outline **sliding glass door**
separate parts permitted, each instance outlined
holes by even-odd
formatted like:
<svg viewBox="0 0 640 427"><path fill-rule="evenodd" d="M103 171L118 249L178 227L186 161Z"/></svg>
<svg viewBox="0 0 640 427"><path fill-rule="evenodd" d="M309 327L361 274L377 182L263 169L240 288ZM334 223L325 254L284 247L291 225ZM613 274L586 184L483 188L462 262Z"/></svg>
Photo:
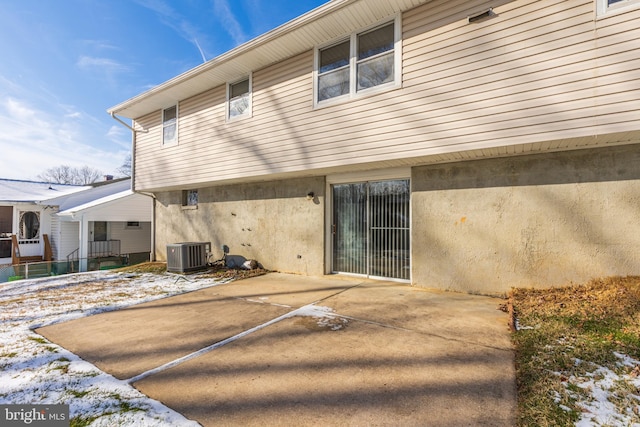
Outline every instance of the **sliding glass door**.
<svg viewBox="0 0 640 427"><path fill-rule="evenodd" d="M333 219L332 229L333 241L333 271L363 275L374 277L410 280L410 189L409 180L390 180L340 184L332 185Z"/></svg>

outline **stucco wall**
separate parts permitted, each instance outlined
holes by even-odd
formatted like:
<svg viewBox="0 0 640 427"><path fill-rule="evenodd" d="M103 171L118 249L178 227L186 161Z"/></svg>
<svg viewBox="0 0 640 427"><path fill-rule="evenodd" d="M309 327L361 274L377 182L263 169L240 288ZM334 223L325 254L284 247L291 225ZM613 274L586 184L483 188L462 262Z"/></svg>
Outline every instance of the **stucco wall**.
<svg viewBox="0 0 640 427"><path fill-rule="evenodd" d="M414 168L412 180L412 246L413 280L415 285L487 293L507 292L512 286L556 286L607 275L640 275L640 145L629 145L620 147L437 165Z"/></svg>
<svg viewBox="0 0 640 427"><path fill-rule="evenodd" d="M310 275L323 275L324 239L324 177L303 179L199 188L197 209L183 209L181 191L174 191L157 193L156 216L156 247L158 260L166 260L166 244L188 241L210 241L215 258L222 257L222 245L229 246L229 255L239 255L249 259L256 259L267 269ZM312 190L315 194L314 200L308 200L307 195Z"/></svg>
<svg viewBox="0 0 640 427"><path fill-rule="evenodd" d="M513 286L558 286L602 276L640 274L640 159L640 145L624 146L424 166L412 168L412 284L419 286L492 294L506 293ZM228 245L231 254L259 260L268 269L310 275L324 275L325 221L325 177L199 188L198 209L183 209L181 191L157 192L157 259L166 260L166 244L188 241L210 241L216 258L222 257L221 245ZM316 194L314 200L307 200L306 195L310 190Z"/></svg>

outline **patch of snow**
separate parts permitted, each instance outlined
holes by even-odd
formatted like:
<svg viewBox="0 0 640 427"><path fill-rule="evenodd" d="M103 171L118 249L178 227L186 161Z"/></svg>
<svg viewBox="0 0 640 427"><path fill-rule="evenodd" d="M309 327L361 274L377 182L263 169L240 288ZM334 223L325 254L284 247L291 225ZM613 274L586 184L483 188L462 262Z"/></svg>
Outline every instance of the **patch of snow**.
<svg viewBox="0 0 640 427"><path fill-rule="evenodd" d="M576 427L608 426L616 427L631 426L640 426L640 406L636 404L634 408L628 404L617 406L614 401L639 401L640 379L631 373L617 373L606 367L595 365L595 369L581 376L570 376L564 386L572 384L585 391L588 397L586 399L577 393L568 392L576 401L576 405L582 410L580 420L575 423ZM626 355L619 353L613 353L621 360L616 364L621 367L634 368L640 367L640 362ZM630 388L636 390L635 394L629 391ZM584 363L576 359L576 364Z"/></svg>
<svg viewBox="0 0 640 427"><path fill-rule="evenodd" d="M145 396L127 383L107 374L63 348L44 339L32 330L36 328L195 290L226 283L230 278L219 281L193 276L187 279L182 276L104 272L87 273L5 283L0 285L0 404L69 404L70 416L93 419L92 426L134 425L155 426L194 426L198 425L158 402Z"/></svg>
<svg viewBox="0 0 640 427"><path fill-rule="evenodd" d="M317 323L319 327L329 329L336 331L343 329L348 323L348 318L346 317L335 314L333 308L322 306L318 306L311 304L310 305L304 306L291 313L293 315L303 317L312 317L317 319Z"/></svg>
<svg viewBox="0 0 640 427"><path fill-rule="evenodd" d="M311 304L309 304L298 309L291 313L292 316L311 317L323 318L324 317L330 317L334 316L334 311L332 308L324 306L318 306Z"/></svg>
<svg viewBox="0 0 640 427"><path fill-rule="evenodd" d="M515 320L515 327L516 331L523 330L529 330L536 329L532 326L524 326L520 325L519 321L516 317Z"/></svg>
<svg viewBox="0 0 640 427"><path fill-rule="evenodd" d="M622 359L617 363L620 366L624 366L634 368L638 368L636 367L640 366L640 361L634 359L624 354L618 352L614 352L614 354L618 359Z"/></svg>

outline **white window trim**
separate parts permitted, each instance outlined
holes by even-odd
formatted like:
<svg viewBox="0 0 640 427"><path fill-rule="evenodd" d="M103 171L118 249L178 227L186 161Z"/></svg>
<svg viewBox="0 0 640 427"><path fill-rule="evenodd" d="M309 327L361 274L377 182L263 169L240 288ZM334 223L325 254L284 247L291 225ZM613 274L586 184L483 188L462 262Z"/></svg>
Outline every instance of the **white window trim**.
<svg viewBox="0 0 640 427"><path fill-rule="evenodd" d="M179 103L175 103L174 105L171 105L164 108L160 111L161 117L161 143L163 147L170 147L178 145L179 141ZM164 130L165 126L164 121L164 114L165 110L174 107L175 105L176 110L175 137L175 141L170 143L165 143L164 138Z"/></svg>
<svg viewBox="0 0 640 427"><path fill-rule="evenodd" d="M401 14L397 14L369 26L358 29L347 36L332 40L333 41L314 47L314 54L313 85L313 108L321 108L373 95L378 93L400 88L402 84L402 29ZM357 69L356 65L357 61L357 36L368 31L384 25L392 22L394 23L394 81L384 84L358 91L356 90L357 82ZM345 42L346 40L350 40L350 90L348 94L335 97L326 100L318 101L318 81L319 55L320 51L326 48Z"/></svg>
<svg viewBox="0 0 640 427"><path fill-rule="evenodd" d="M250 118L252 117L253 92L252 81L252 73L249 73L249 75L235 80L227 83L226 87L225 110L225 118L226 122L236 122L234 121ZM229 106L231 91L231 86L235 84L243 81L247 79L248 77L249 89L248 93L249 95L249 105L246 111L241 115L233 117L230 117L230 113Z"/></svg>
<svg viewBox="0 0 640 427"><path fill-rule="evenodd" d="M598 18L602 18L626 12L627 11L640 8L640 0L625 0L611 6L610 7L607 0L596 0L596 15Z"/></svg>

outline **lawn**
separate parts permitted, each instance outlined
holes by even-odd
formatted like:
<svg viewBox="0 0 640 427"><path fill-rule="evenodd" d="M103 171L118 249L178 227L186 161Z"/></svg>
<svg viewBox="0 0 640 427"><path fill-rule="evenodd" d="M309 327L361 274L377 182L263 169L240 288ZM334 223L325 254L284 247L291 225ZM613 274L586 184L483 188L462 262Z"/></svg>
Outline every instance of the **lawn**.
<svg viewBox="0 0 640 427"><path fill-rule="evenodd" d="M586 284L549 289L513 289L510 299L514 313L516 327L513 336L516 352L516 363L518 398L518 426L638 426L640 422L640 277L613 277L592 281Z"/></svg>
<svg viewBox="0 0 640 427"><path fill-rule="evenodd" d="M39 404L64 403L70 406L71 427L87 426L138 425L148 427L159 426L193 426L197 424L137 391L129 384L103 372L74 354L36 334L33 329L51 324L112 310L116 310L135 304L221 284L240 278L264 273L264 270L240 271L221 269L203 274L184 276L165 273L166 265L150 263L124 270L78 274L41 279L18 281L0 284L0 404Z"/></svg>
<svg viewBox="0 0 640 427"><path fill-rule="evenodd" d="M513 289L510 298L516 329L513 333L516 361L519 426L640 426L640 277L619 277L591 281L587 284L551 289ZM226 269L188 276L165 273L165 264L148 264L128 270L90 273L0 284L0 403L68 403L71 409L72 426L99 425L191 426L195 424L156 401L149 399L125 382L116 379L33 332L34 328L215 285L259 274L265 271L230 271Z"/></svg>

